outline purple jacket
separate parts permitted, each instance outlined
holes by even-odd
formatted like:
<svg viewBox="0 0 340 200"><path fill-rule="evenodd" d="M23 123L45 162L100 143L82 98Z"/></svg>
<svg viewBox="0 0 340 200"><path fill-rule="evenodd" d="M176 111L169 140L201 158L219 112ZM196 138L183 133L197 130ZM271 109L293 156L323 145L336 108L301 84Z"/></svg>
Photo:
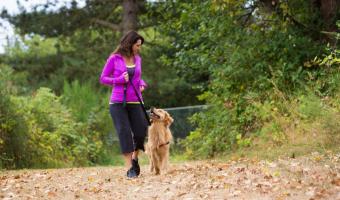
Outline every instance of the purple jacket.
<svg viewBox="0 0 340 200"><path fill-rule="evenodd" d="M112 54L107 60L100 77L100 83L106 85L112 86L112 94L109 102L123 102L124 92L124 85L127 84L126 102L138 102L138 98L135 93L129 81L126 82L123 75L124 72L127 72L127 68L123 58L120 54ZM134 75L132 79L132 82L142 100L142 96L140 90L140 86L147 86L145 82L141 78L141 72L142 74L141 65L141 58L138 54L135 57L135 70Z"/></svg>

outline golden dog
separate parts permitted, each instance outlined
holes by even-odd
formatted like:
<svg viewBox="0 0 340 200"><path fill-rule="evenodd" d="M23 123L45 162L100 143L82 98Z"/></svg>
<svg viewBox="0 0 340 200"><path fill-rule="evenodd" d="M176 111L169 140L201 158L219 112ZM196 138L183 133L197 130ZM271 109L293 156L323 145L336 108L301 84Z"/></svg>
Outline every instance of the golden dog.
<svg viewBox="0 0 340 200"><path fill-rule="evenodd" d="M153 172L154 170L156 175L160 174L161 170L167 170L169 162L169 157L170 143L172 139L172 135L169 127L174 122L173 118L169 114L169 113L164 110L160 109L151 108L150 116L152 123L148 130L148 141L145 146L146 152L149 158L150 164L150 171Z"/></svg>

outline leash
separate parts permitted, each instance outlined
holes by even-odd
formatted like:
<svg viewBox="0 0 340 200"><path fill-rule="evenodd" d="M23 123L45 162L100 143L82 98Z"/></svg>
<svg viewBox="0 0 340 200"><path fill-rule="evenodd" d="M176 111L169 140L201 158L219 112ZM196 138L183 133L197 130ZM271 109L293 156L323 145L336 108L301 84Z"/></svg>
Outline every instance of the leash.
<svg viewBox="0 0 340 200"><path fill-rule="evenodd" d="M141 99L141 98L138 93L132 82L131 78L129 78L129 81L132 86L135 93L139 101L142 108L148 124L150 126L151 124L150 119L145 108L144 104Z"/></svg>
<svg viewBox="0 0 340 200"><path fill-rule="evenodd" d="M123 103L123 107L127 106L126 105L126 101L127 89L127 84L124 84L124 90Z"/></svg>

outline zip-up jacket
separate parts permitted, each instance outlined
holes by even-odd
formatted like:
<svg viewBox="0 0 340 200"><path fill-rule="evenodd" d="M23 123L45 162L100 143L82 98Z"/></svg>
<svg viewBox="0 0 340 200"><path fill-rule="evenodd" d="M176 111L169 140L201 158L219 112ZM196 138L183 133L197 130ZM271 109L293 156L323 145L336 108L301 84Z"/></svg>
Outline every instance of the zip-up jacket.
<svg viewBox="0 0 340 200"><path fill-rule="evenodd" d="M138 102L138 98L136 95L134 90L130 84L130 81L125 81L123 74L125 72L127 72L127 67L122 56L119 54L112 54L107 60L102 71L100 78L100 83L106 85L113 87L111 96L110 101L115 103L119 102L123 102L124 96L124 86L126 86L126 102ZM134 75L132 79L132 82L137 91L139 96L143 100L140 89L140 85L146 87L147 85L141 78L142 71L141 66L141 58L139 55L135 55L134 59L135 66L135 70Z"/></svg>

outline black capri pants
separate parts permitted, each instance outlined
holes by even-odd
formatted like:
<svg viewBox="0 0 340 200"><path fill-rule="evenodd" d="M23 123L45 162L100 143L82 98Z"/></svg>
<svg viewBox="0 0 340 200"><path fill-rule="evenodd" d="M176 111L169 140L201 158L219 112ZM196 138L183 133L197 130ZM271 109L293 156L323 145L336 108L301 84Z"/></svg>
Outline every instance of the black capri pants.
<svg viewBox="0 0 340 200"><path fill-rule="evenodd" d="M147 131L147 122L145 118L144 113L140 104L126 104L124 107L122 103L115 103L110 105L110 113L119 139L121 151L123 153L130 153L136 150L144 150L144 142L146 137Z"/></svg>

